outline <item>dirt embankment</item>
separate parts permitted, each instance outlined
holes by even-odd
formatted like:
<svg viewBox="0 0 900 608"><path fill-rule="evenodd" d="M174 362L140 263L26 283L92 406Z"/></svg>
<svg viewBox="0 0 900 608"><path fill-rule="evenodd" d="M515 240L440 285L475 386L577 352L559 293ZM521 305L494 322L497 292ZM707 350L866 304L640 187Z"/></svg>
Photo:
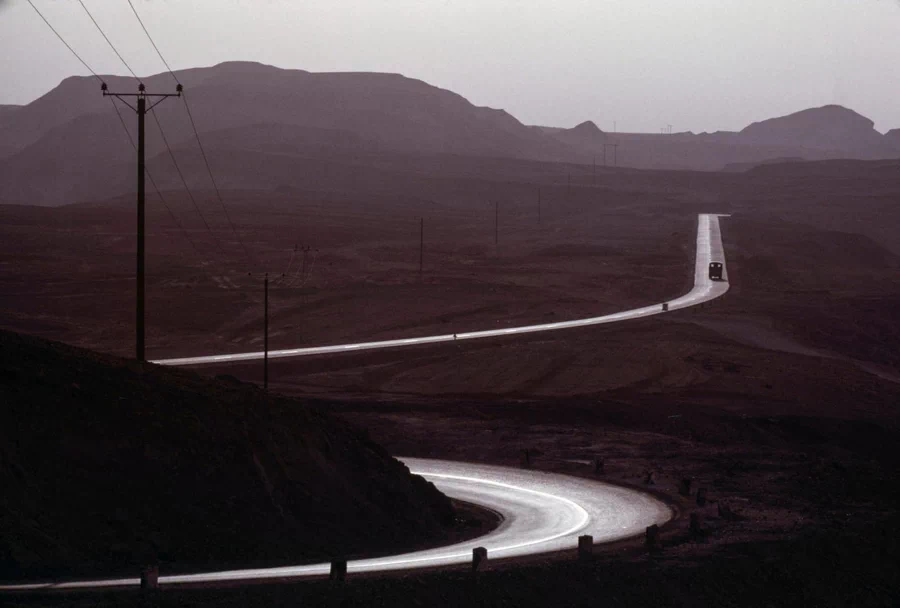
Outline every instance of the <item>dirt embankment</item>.
<svg viewBox="0 0 900 608"><path fill-rule="evenodd" d="M442 540L454 530L455 512L449 500L356 429L298 401L267 395L256 387L231 380L206 379L189 372L162 369L3 331L0 335L0 553L0 580L41 577L133 573L138 565L159 561L164 569L181 571L213 566L294 563L362 552L383 552Z"/></svg>

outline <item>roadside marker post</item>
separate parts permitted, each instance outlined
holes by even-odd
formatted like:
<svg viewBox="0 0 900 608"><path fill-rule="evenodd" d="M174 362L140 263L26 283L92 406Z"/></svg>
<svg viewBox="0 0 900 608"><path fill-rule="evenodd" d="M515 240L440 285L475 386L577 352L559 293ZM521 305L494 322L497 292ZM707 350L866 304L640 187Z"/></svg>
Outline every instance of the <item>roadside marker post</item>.
<svg viewBox="0 0 900 608"><path fill-rule="evenodd" d="M583 535L578 537L578 560L583 562L592 560L593 555L593 537L590 535Z"/></svg>

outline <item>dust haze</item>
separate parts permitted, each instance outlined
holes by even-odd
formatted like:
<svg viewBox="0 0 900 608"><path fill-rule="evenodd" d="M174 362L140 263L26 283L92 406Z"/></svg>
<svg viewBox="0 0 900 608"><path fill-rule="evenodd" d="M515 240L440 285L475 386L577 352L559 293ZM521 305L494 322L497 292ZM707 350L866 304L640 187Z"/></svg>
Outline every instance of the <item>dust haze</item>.
<svg viewBox="0 0 900 608"><path fill-rule="evenodd" d="M578 1L212 2L0 1L0 527L0 596L22 605L311 606L585 606L604 598L623 605L883 606L897 595L900 470L900 127L896 1Z"/></svg>

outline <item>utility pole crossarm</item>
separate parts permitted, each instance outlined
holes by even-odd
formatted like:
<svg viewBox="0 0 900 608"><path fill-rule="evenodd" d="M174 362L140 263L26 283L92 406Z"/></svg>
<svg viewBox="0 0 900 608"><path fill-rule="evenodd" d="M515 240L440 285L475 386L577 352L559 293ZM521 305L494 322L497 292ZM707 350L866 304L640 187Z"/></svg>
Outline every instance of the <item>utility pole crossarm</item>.
<svg viewBox="0 0 900 608"><path fill-rule="evenodd" d="M120 93L110 92L106 83L101 83L101 89L103 96L112 96L116 97L134 109L135 108L126 102L123 97L145 97L162 98L147 109L148 111L166 98L171 97L181 97L183 93L183 85L177 84L175 93L147 93L143 84L139 84L138 93Z"/></svg>

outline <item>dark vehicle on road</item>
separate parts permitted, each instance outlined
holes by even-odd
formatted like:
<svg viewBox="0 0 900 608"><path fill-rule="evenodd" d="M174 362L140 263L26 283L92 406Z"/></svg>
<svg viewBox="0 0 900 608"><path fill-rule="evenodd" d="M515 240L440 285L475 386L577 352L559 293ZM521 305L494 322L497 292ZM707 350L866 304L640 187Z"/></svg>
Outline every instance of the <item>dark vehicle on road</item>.
<svg viewBox="0 0 900 608"><path fill-rule="evenodd" d="M711 262L709 265L709 278L714 281L723 281L723 264L720 262Z"/></svg>

